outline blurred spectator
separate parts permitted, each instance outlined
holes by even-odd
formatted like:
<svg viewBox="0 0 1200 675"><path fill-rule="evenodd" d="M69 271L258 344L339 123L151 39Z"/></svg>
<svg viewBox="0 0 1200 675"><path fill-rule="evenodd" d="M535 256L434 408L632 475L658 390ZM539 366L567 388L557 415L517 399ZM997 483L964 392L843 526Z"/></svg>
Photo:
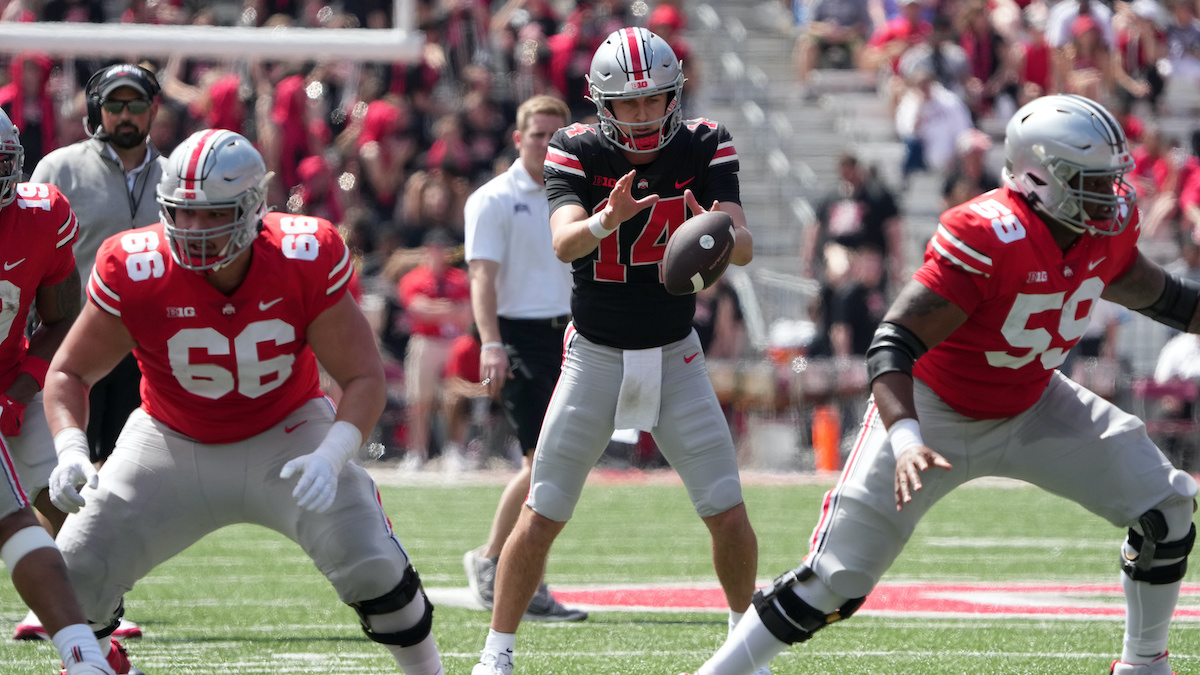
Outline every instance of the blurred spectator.
<svg viewBox="0 0 1200 675"><path fill-rule="evenodd" d="M949 167L955 156L955 144L959 134L973 127L970 112L963 100L936 81L933 72L925 68L916 68L908 80L910 84L896 108L895 117L896 130L905 146L905 154L902 165L902 175L905 187L912 172L929 170L943 174Z"/></svg>
<svg viewBox="0 0 1200 675"><path fill-rule="evenodd" d="M42 9L41 20L56 22L95 23L106 23L107 17L104 8L104 3L100 0L47 0Z"/></svg>
<svg viewBox="0 0 1200 675"><path fill-rule="evenodd" d="M493 99L481 91L472 91L466 95L460 116L463 142L466 148L470 162L469 175L473 183L492 176L492 162L507 144L507 132L511 123L505 117L501 108Z"/></svg>
<svg viewBox="0 0 1200 675"><path fill-rule="evenodd" d="M1025 29L1025 37L1014 45L1012 52L1013 68L1017 79L1017 99L1015 104L1019 107L1038 97L1056 92L1053 86L1053 59L1054 51L1047 41L1045 34L1048 13L1044 5L1037 3L1029 4L1021 13Z"/></svg>
<svg viewBox="0 0 1200 675"><path fill-rule="evenodd" d="M850 69L859 65L863 50L871 34L872 22L868 8L868 0L817 0L812 9L811 17L803 32L797 39L794 49L794 58L800 84L805 87L807 96L812 71L818 67Z"/></svg>
<svg viewBox="0 0 1200 675"><path fill-rule="evenodd" d="M341 191L335 182L332 168L322 155L312 155L301 160L297 167L298 184L292 191L287 201L287 211L326 219L338 226L343 225L343 209L339 199Z"/></svg>
<svg viewBox="0 0 1200 675"><path fill-rule="evenodd" d="M446 423L446 442L442 449L442 467L444 471L454 473L465 468L467 435L475 404L478 399L488 400L485 389L480 383L480 364L481 344L477 328L472 324L466 333L455 338L449 345L442 385L442 396L443 412Z"/></svg>
<svg viewBox="0 0 1200 675"><path fill-rule="evenodd" d="M397 220L399 224L397 231L403 246L412 246L414 242L420 242L431 231L442 231L450 240L462 242L464 225L462 216L466 195L469 189L465 179L453 177L441 171L418 171L407 181Z"/></svg>
<svg viewBox="0 0 1200 675"><path fill-rule="evenodd" d="M21 52L13 59L10 67L11 79L9 83L0 88L0 108L6 112L13 123L20 131L24 154L24 166L31 171L42 157L58 147L58 128L54 102L48 84L53 63L47 55L35 52Z"/></svg>
<svg viewBox="0 0 1200 675"><path fill-rule="evenodd" d="M932 25L922 17L923 0L897 0L900 7L900 15L880 26L876 26L869 39L861 61L861 67L872 71L887 68L898 73L898 62L901 55L910 48L924 41L927 35L932 32Z"/></svg>
<svg viewBox="0 0 1200 675"><path fill-rule="evenodd" d="M1101 29L1096 19L1090 15L1080 15L1072 20L1070 40L1056 54L1057 77L1061 91L1083 96L1096 101L1106 100L1108 93L1112 91L1114 81L1112 56L1102 37Z"/></svg>
<svg viewBox="0 0 1200 675"><path fill-rule="evenodd" d="M706 360L736 360L742 357L746 339L746 327L740 301L736 292L726 276L722 276L715 284L697 293L695 313L693 319L693 326L697 332Z"/></svg>
<svg viewBox="0 0 1200 675"><path fill-rule="evenodd" d="M882 253L887 266L887 283L901 283L904 278L904 253L899 210L891 193L882 183L870 176L852 153L844 153L839 161L839 182L822 200L817 209L817 224L805 231L801 255L802 266L812 278L836 281L836 271L828 263L830 245L852 250L870 246Z"/></svg>
<svg viewBox="0 0 1200 675"><path fill-rule="evenodd" d="M611 31L605 17L600 15L591 4L584 3L576 6L567 19L561 31L547 40L550 54L549 71L550 84L556 92L568 105L573 120L584 121L594 118L596 107L586 97L588 93L585 78L589 71L592 57L596 49Z"/></svg>
<svg viewBox="0 0 1200 675"><path fill-rule="evenodd" d="M828 309L829 332L833 356L865 356L874 334L888 307L888 303L883 286L883 260L879 250L873 246L867 245L850 252L848 275L842 283L832 286Z"/></svg>
<svg viewBox="0 0 1200 675"><path fill-rule="evenodd" d="M1116 33L1117 48L1114 53L1114 73L1118 86L1116 92L1119 101L1123 103L1139 100L1147 101L1153 110L1157 110L1158 102L1165 85L1157 67L1157 62L1166 56L1165 12L1155 0L1134 0L1127 8L1118 11Z"/></svg>
<svg viewBox="0 0 1200 675"><path fill-rule="evenodd" d="M977 118L990 114L997 98L1015 79L1007 61L1008 48L1003 36L994 28L987 4L982 0L971 0L962 6L956 21L960 45L966 55L969 70L965 90L964 100Z"/></svg>
<svg viewBox="0 0 1200 675"><path fill-rule="evenodd" d="M1181 147L1178 139L1166 136L1157 125L1149 125L1143 135L1143 143L1132 151L1136 167L1130 175L1139 193L1139 204L1143 212L1142 237L1148 240L1174 241L1174 232L1180 216L1181 193L1191 183L1193 174L1200 172L1200 165L1194 157Z"/></svg>
<svg viewBox="0 0 1200 675"><path fill-rule="evenodd" d="M1081 16L1091 17L1094 21L1105 50L1111 50L1115 45L1115 35L1112 23L1113 17L1111 9L1101 2L1089 0L1062 0L1050 8L1046 29L1047 39L1051 46L1057 49L1061 49L1071 42L1076 30L1075 20Z"/></svg>
<svg viewBox="0 0 1200 675"><path fill-rule="evenodd" d="M1200 22L1197 18L1197 10L1194 0L1167 0L1167 6L1171 16L1171 21L1166 30L1166 44L1171 78L1179 78L1195 87L1200 81Z"/></svg>
<svg viewBox="0 0 1200 675"><path fill-rule="evenodd" d="M1142 142L1145 131L1145 123L1142 118L1132 112L1135 100L1131 98L1119 98L1117 104L1109 110L1121 125L1131 146L1135 147Z"/></svg>
<svg viewBox="0 0 1200 675"><path fill-rule="evenodd" d="M277 171L279 184L286 195L301 182L296 169L300 161L328 144L331 139L331 133L322 119L309 114L308 74L312 71L312 64L294 64L285 71L284 76L274 87L269 123L259 127L259 142L268 168Z"/></svg>
<svg viewBox="0 0 1200 675"><path fill-rule="evenodd" d="M683 100L685 106L698 100L697 93L700 89L701 80L698 65L698 59L694 59L691 45L682 34L687 25L687 18L681 9L672 4L660 2L647 18L646 27L652 32L660 36L670 47L680 61L685 79ZM694 106L690 109L685 109L684 118L697 116Z"/></svg>
<svg viewBox="0 0 1200 675"><path fill-rule="evenodd" d="M932 72L935 80L943 86L965 100L967 90L966 85L971 73L971 66L965 49L953 41L953 26L949 18L939 14L933 20L932 29L923 42L912 47L903 53L899 62L899 74L904 78L911 78L920 70Z"/></svg>
<svg viewBox="0 0 1200 675"><path fill-rule="evenodd" d="M33 4L37 0L14 0L6 5L0 13L0 22L33 22L39 20Z"/></svg>
<svg viewBox="0 0 1200 675"><path fill-rule="evenodd" d="M948 209L1001 186L1000 178L989 165L986 154L992 146L992 141L987 134L976 129L969 129L960 133L955 143L956 157L946 174L942 189L943 209Z"/></svg>
<svg viewBox="0 0 1200 675"><path fill-rule="evenodd" d="M441 230L433 230L427 235L423 245L420 265L401 278L398 288L398 297L408 317L411 336L408 343L404 366L406 382L406 404L408 413L407 444L403 467L408 470L420 470L428 458L431 418L440 387L451 341L462 333L470 321L469 287L466 273L448 264L447 249L455 243Z"/></svg>
<svg viewBox="0 0 1200 675"><path fill-rule="evenodd" d="M396 202L395 198L406 178L406 167L418 152L418 148L407 132L408 118L399 98L391 94L381 99L369 101L356 142L358 159L362 170L361 193L367 206L374 209L382 218L390 218Z"/></svg>
<svg viewBox="0 0 1200 675"><path fill-rule="evenodd" d="M470 177L473 165L471 153L465 141L463 126L458 116L446 115L434 122L433 135L434 140L425 157L424 168L428 171L442 171L456 177Z"/></svg>

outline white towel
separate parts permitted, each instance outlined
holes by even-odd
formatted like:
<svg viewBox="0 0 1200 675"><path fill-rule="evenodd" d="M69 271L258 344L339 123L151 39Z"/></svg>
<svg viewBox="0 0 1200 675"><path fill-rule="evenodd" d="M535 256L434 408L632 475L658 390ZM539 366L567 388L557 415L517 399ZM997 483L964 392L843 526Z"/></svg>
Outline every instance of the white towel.
<svg viewBox="0 0 1200 675"><path fill-rule="evenodd" d="M661 396L662 372L662 347L640 350L623 350L623 376L618 397L615 416L615 426L620 429L634 429L650 431L657 425Z"/></svg>

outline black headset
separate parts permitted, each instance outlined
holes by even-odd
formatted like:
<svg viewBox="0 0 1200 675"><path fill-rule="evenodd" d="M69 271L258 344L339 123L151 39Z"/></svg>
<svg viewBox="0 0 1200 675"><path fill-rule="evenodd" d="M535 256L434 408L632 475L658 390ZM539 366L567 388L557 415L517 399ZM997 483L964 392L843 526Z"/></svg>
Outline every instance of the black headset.
<svg viewBox="0 0 1200 675"><path fill-rule="evenodd" d="M139 81L152 101L160 93L161 88L153 72L139 65L125 63L103 67L95 72L88 81L85 87L87 110L87 115L84 122L88 135L104 140L107 136L107 132L101 127L101 107L103 102L100 94L101 84L112 76L131 76Z"/></svg>

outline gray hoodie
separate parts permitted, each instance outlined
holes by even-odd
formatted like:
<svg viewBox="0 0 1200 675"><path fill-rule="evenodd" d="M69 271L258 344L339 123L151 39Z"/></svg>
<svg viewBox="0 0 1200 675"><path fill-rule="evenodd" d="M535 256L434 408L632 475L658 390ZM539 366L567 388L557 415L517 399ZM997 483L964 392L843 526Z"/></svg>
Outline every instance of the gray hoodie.
<svg viewBox="0 0 1200 675"><path fill-rule="evenodd" d="M155 223L160 220L155 191L168 161L149 142L150 162L137 177L131 194L128 188L123 167L112 155L104 142L93 138L81 141L49 153L36 166L29 181L56 185L68 199L79 221L79 234L74 246L74 253L81 280L85 288L99 247L106 238L123 231Z"/></svg>

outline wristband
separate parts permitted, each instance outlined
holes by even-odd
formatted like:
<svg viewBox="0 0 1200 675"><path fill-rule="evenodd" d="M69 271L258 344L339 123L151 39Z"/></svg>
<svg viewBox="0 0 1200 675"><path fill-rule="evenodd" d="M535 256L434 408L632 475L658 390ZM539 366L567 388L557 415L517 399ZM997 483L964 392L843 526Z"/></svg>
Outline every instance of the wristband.
<svg viewBox="0 0 1200 675"><path fill-rule="evenodd" d="M53 439L56 454L60 461L71 455L81 455L86 461L90 461L89 446L86 433L78 427L66 427L58 432Z"/></svg>
<svg viewBox="0 0 1200 675"><path fill-rule="evenodd" d="M356 425L343 421L337 421L330 428L325 437L313 454L326 458L338 473L345 464L358 450L363 440L361 432Z"/></svg>
<svg viewBox="0 0 1200 675"><path fill-rule="evenodd" d="M485 343L480 346L481 351L492 349L504 349L504 344L501 342L489 342Z"/></svg>
<svg viewBox="0 0 1200 675"><path fill-rule="evenodd" d="M888 430L888 438L892 448L894 456L898 459L906 451L914 447L925 445L921 436L918 420L911 418L904 418L894 422Z"/></svg>
<svg viewBox="0 0 1200 675"><path fill-rule="evenodd" d="M19 373L27 373L33 377L37 383L39 390L43 389L49 366L47 361L39 357L27 353L21 360L20 365Z"/></svg>
<svg viewBox="0 0 1200 675"><path fill-rule="evenodd" d="M619 226L609 229L604 227L601 213L598 212L590 217L587 222L589 231L598 239L603 239L609 236L617 230Z"/></svg>

